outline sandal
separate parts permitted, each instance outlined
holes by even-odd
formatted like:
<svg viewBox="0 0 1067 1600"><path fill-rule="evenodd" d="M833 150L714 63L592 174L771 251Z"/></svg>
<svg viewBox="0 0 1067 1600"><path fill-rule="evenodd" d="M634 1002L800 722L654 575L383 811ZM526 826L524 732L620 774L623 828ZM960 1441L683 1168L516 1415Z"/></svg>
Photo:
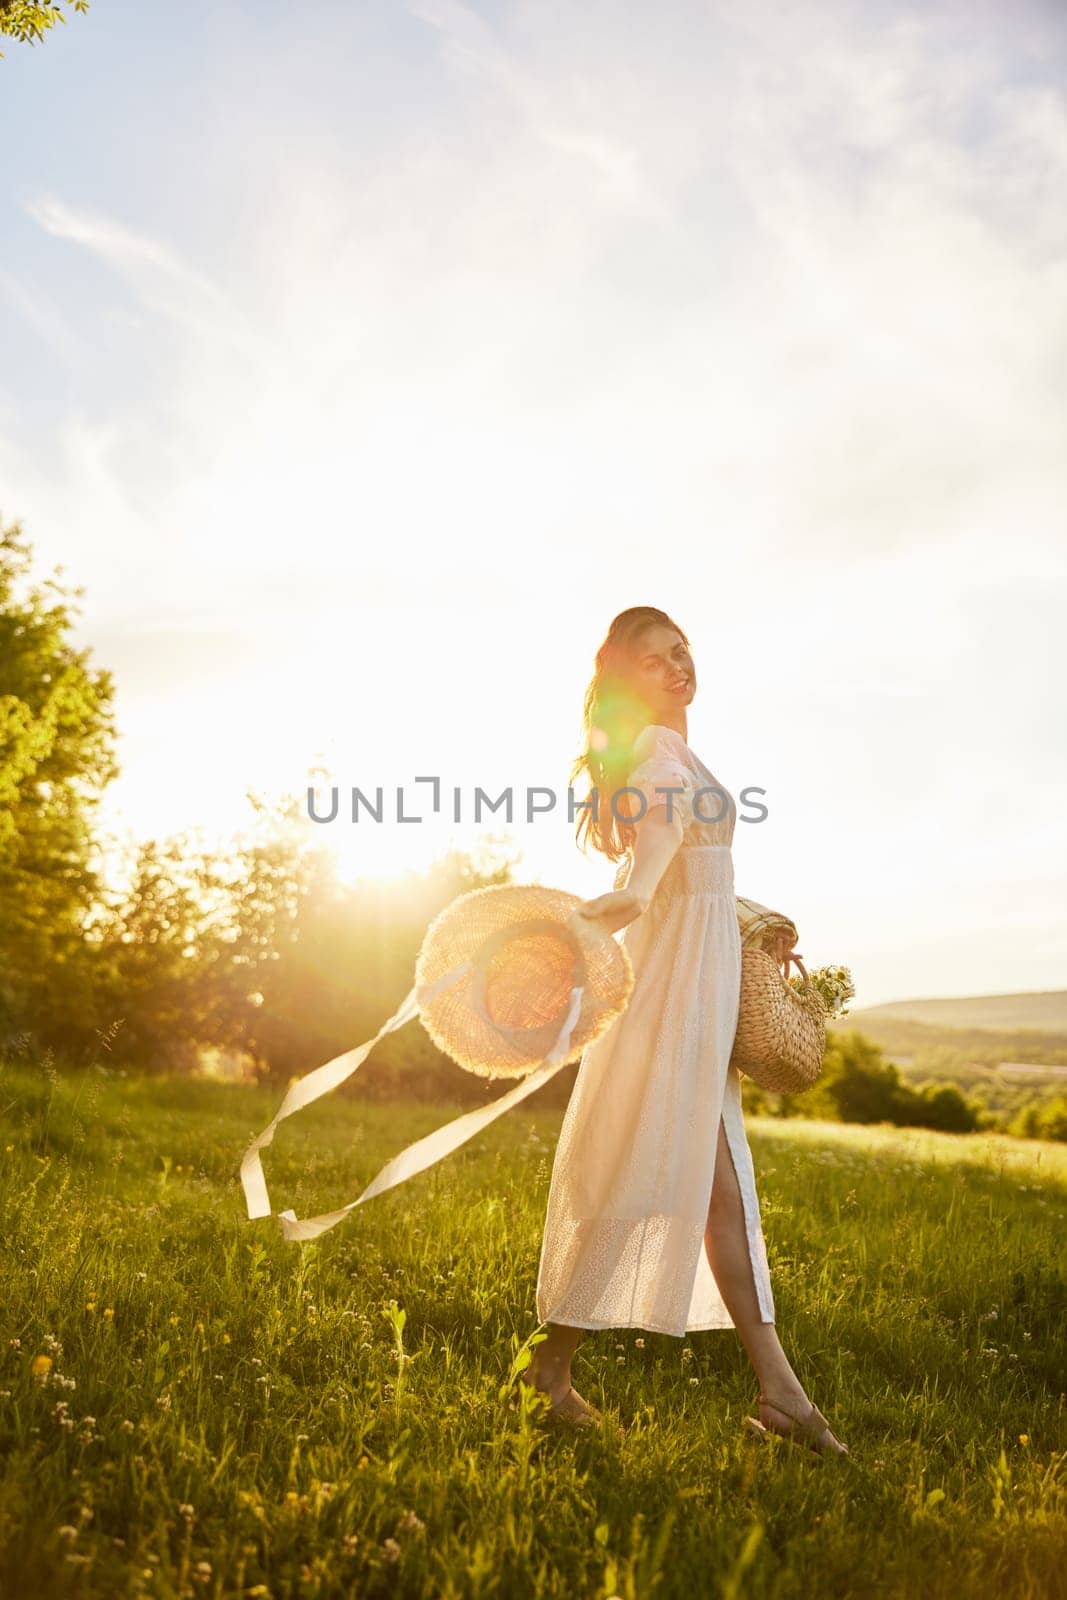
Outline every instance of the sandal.
<svg viewBox="0 0 1067 1600"><path fill-rule="evenodd" d="M581 1428L602 1426L604 1420L603 1415L597 1408L582 1400L572 1386L559 1402L552 1402L545 1391L538 1389L520 1374L515 1383L516 1393L520 1384L527 1389L533 1389L544 1405L538 1408L545 1420L553 1420L572 1427Z"/></svg>
<svg viewBox="0 0 1067 1600"><path fill-rule="evenodd" d="M758 1402L775 1410L790 1418L793 1424L788 1432L766 1427L761 1421L751 1416L744 1419L752 1437L762 1442L778 1437L786 1439L789 1443L802 1446L818 1455L849 1456L848 1447L835 1436L827 1420L812 1402L807 1402L809 1408L805 1413L796 1402L786 1403L772 1399L760 1393Z"/></svg>

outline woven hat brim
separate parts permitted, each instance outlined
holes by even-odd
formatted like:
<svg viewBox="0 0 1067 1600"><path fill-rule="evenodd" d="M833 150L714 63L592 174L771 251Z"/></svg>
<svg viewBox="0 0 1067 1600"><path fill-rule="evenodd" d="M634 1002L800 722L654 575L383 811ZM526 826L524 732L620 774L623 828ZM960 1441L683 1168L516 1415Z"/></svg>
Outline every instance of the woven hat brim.
<svg viewBox="0 0 1067 1600"><path fill-rule="evenodd" d="M583 901L575 894L542 885L489 885L460 895L436 917L427 930L416 963L416 989L424 992L469 962L469 970L432 999L420 1003L420 1019L436 1046L467 1071L489 1078L521 1078L547 1056L546 1042L556 1037L565 1020L570 994L569 970L574 955L564 936L568 929L580 953L583 994L563 1061L574 1061L624 1010L633 991L634 973L627 950L603 926L572 914ZM507 930L516 933L507 999L506 1024L493 1018L479 1002L479 959L486 943ZM560 927L560 940L554 942L550 931L525 939L525 926L548 923Z"/></svg>

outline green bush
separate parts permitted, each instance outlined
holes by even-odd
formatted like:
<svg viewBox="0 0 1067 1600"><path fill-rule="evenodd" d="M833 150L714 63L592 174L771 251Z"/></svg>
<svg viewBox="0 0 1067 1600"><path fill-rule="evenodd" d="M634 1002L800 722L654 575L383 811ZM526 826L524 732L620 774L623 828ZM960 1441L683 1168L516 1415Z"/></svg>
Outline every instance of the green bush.
<svg viewBox="0 0 1067 1600"><path fill-rule="evenodd" d="M1013 1120L1008 1131L1019 1137L1047 1139L1067 1143L1067 1098L1060 1096L1045 1102L1026 1106Z"/></svg>

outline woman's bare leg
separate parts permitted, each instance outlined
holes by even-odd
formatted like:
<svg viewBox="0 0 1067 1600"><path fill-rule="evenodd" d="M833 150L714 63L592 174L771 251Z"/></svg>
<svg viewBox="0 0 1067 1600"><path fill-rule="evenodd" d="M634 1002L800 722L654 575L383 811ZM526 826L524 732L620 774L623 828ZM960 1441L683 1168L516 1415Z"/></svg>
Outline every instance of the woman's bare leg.
<svg viewBox="0 0 1067 1600"><path fill-rule="evenodd" d="M720 1292L755 1371L761 1393L801 1405L810 1402L781 1345L774 1322L763 1322L753 1276L746 1231L742 1197L723 1124L720 1120L713 1186L705 1232L705 1251ZM773 1406L761 1404L761 1420L776 1431L789 1432L790 1416Z"/></svg>
<svg viewBox="0 0 1067 1600"><path fill-rule="evenodd" d="M555 1406L565 1399L572 1389L571 1364L574 1352L580 1340L582 1329L567 1325L549 1323L545 1340L534 1346L530 1363L524 1373L536 1388L546 1393Z"/></svg>

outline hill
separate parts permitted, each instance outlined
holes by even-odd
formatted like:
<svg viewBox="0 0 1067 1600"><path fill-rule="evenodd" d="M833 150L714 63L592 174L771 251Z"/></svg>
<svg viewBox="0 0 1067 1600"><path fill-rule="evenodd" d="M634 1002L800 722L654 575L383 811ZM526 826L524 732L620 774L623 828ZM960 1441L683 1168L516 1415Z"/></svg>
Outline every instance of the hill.
<svg viewBox="0 0 1067 1600"><path fill-rule="evenodd" d="M954 1055L968 1066L999 1070L1005 1062L1016 1068L1046 1069L1067 1066L1067 991L1041 991L1033 993L905 1000L851 1010L836 1026L855 1028L880 1046L889 1057L905 1065L915 1058ZM943 1074L959 1080L955 1072Z"/></svg>
<svg viewBox="0 0 1067 1600"><path fill-rule="evenodd" d="M909 1021L935 1026L1003 1033L1036 1032L1067 1036L1067 990L1009 994L903 1000L860 1009L850 1013L865 1024L868 1020Z"/></svg>

